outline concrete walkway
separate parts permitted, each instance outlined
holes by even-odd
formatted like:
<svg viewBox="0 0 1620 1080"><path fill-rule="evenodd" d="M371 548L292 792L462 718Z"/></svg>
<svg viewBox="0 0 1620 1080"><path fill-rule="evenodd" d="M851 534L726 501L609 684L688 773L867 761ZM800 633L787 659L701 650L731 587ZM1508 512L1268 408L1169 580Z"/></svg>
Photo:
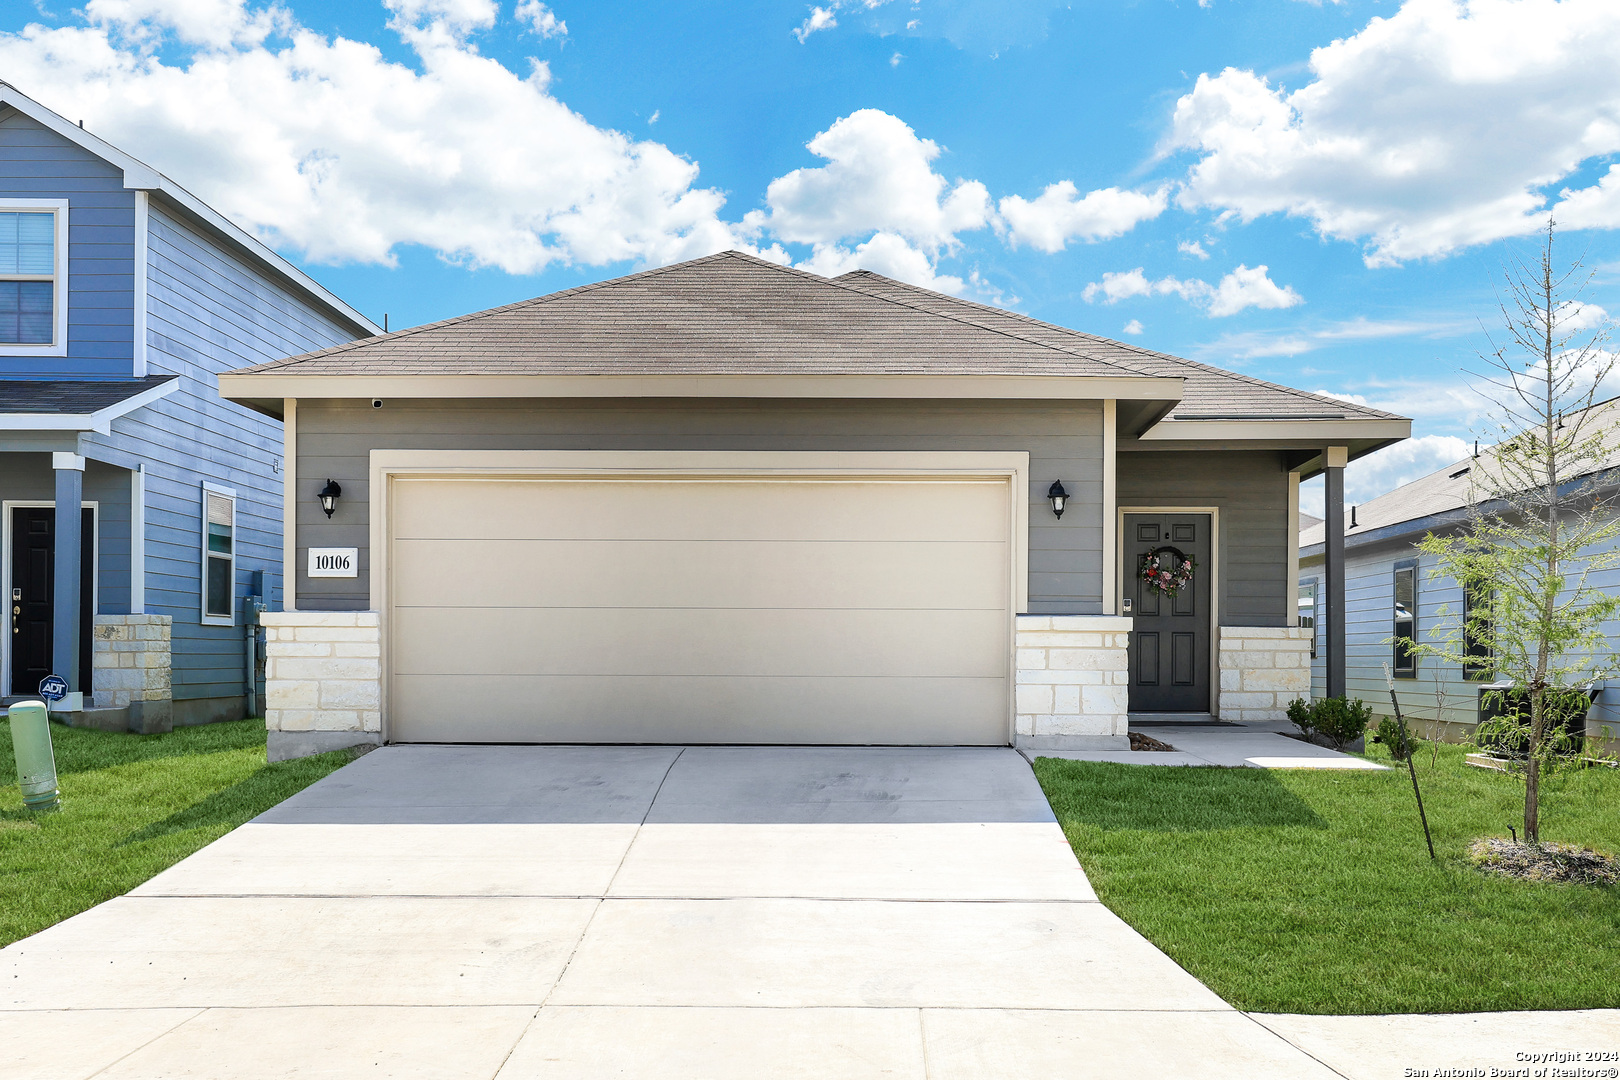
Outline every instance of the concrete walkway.
<svg viewBox="0 0 1620 1080"><path fill-rule="evenodd" d="M1288 736L1295 728L1285 723L1158 724L1133 722L1130 728L1176 748L1172 751L1029 751L1024 755L1032 760L1038 756L1140 765L1246 767L1284 769L1385 770L1386 766Z"/></svg>
<svg viewBox="0 0 1620 1080"><path fill-rule="evenodd" d="M1384 1018L1252 1018L1233 1010L1097 902L1024 762L1012 750L671 748L387 747L358 760L132 892L0 951L0 1078L176 1077L703 1078L1291 1077L1382 1076L1403 1035ZM1412 1062L1482 1052L1464 1023L1412 1031ZM1605 1013L1579 1027L1595 1050L1616 1044L1614 1018ZM1524 1048L1547 1049L1544 1022L1492 1029L1524 1032Z"/></svg>

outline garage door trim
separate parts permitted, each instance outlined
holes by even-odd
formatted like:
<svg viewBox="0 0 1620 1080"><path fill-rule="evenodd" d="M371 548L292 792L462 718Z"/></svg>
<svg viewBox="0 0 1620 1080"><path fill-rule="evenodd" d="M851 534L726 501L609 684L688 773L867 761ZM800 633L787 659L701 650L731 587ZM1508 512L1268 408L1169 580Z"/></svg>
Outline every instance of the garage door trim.
<svg viewBox="0 0 1620 1080"><path fill-rule="evenodd" d="M392 481L428 479L657 479L909 480L998 480L1010 486L1008 531L1011 599L1005 646L1009 672L1006 706L1008 744L1013 739L1012 618L1028 608L1028 572L1029 456L1027 452L853 452L372 450L370 456L370 589L373 609L381 613L382 737L390 742L389 699L393 674L389 649L392 582L390 553L392 529L390 495Z"/></svg>

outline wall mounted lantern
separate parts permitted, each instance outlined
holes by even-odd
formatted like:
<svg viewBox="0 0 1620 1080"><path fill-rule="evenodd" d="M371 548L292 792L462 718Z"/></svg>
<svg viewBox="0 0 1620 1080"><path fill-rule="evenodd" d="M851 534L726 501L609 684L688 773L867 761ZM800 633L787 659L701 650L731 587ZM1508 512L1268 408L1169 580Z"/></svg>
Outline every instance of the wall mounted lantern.
<svg viewBox="0 0 1620 1080"><path fill-rule="evenodd" d="M1060 519L1064 511L1068 494L1064 488L1062 483L1059 479L1053 483L1049 489L1048 494L1055 516Z"/></svg>
<svg viewBox="0 0 1620 1080"><path fill-rule="evenodd" d="M329 519L334 513L337 499L341 496L342 490L339 484L329 478L325 485L318 494L318 498L326 515Z"/></svg>

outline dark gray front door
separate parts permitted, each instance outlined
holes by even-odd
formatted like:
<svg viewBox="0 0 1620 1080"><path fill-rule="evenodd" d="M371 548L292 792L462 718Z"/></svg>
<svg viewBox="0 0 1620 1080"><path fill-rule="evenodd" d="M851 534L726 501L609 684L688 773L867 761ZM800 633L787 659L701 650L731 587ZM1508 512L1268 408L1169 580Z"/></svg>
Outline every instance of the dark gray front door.
<svg viewBox="0 0 1620 1080"><path fill-rule="evenodd" d="M1204 712L1210 709L1210 514L1126 514L1125 525L1127 596L1132 599L1133 628L1129 654L1130 671L1129 708L1132 712ZM1192 579L1172 597L1148 585L1142 575L1143 560L1152 554L1162 567L1173 570L1185 557L1194 560Z"/></svg>

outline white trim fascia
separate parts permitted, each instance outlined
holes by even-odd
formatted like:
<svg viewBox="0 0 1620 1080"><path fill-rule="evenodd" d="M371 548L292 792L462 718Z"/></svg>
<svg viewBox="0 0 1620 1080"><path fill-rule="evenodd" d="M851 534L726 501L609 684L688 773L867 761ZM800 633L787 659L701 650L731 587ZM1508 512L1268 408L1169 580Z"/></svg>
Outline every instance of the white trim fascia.
<svg viewBox="0 0 1620 1080"><path fill-rule="evenodd" d="M1179 378L1018 375L739 375L620 376L611 374L570 376L409 375L395 376L278 374L269 372L224 373L219 376L220 395L232 400L270 400L300 397L355 399L660 398L773 398L1011 400L1181 400L1184 380Z"/></svg>
<svg viewBox="0 0 1620 1080"><path fill-rule="evenodd" d="M1220 592L1220 548L1222 536L1220 525L1220 508L1216 506L1152 505L1148 506L1121 506L1116 509L1116 527L1123 536L1123 519L1128 514L1194 513L1211 515L1211 527L1210 584L1211 588L1209 715L1219 718L1220 673L1219 660L1219 644L1222 613L1222 600ZM1126 580L1124 562L1126 544L1120 543L1118 547L1118 566L1121 581Z"/></svg>
<svg viewBox="0 0 1620 1080"><path fill-rule="evenodd" d="M297 398L284 399L283 432L283 499L282 610L288 612L297 610L297 419Z"/></svg>
<svg viewBox="0 0 1620 1080"><path fill-rule="evenodd" d="M1117 502L1117 401L1111 399L1104 401L1103 412L1102 499L1103 554L1102 577L1102 613L1108 616L1117 615L1119 608L1119 580L1116 576L1116 569L1119 563L1118 551L1119 535L1115 510Z"/></svg>
<svg viewBox="0 0 1620 1080"><path fill-rule="evenodd" d="M12 606L11 600L13 555L12 510L16 508L37 507L56 507L55 500L0 500L0 596L6 598L7 607ZM100 541L101 517L98 500L81 500L81 508L93 509L91 605L92 619L99 613ZM12 696L12 635L0 634L0 694Z"/></svg>
<svg viewBox="0 0 1620 1080"><path fill-rule="evenodd" d="M132 341L133 377L144 378L147 374L149 227L149 194L144 190L137 190L136 194L135 213L134 295Z"/></svg>
<svg viewBox="0 0 1620 1080"><path fill-rule="evenodd" d="M1015 732L1015 619L1028 609L1030 453L1023 451L667 451L373 450L369 454L369 607L380 615L381 736L386 743L389 735L391 562L389 540L391 482L395 479L509 479L515 477L581 478L641 476L649 478L730 477L800 479L869 477L925 481L961 479L999 480L1009 483L1010 590L1006 656L1009 693L1006 703L1009 741Z"/></svg>
<svg viewBox="0 0 1620 1080"><path fill-rule="evenodd" d="M0 198L0 212L15 211L49 211L53 213L54 245L53 288L53 340L48 346L34 343L0 343L0 356L41 356L66 357L68 352L68 240L69 200L65 198Z"/></svg>
<svg viewBox="0 0 1620 1080"><path fill-rule="evenodd" d="M1405 439L1411 436L1411 421L1407 419L1378 419L1307 420L1162 420L1139 436L1140 441L1186 441L1299 440L1318 443L1356 439Z"/></svg>
<svg viewBox="0 0 1620 1080"><path fill-rule="evenodd" d="M235 588L238 549L240 544L237 525L238 490L202 480L199 495L200 526L199 579L199 612L201 624L211 626L236 626ZM211 615L207 609L208 559L208 520L207 497L208 492L230 498L232 505L230 575L231 612L229 616Z"/></svg>
<svg viewBox="0 0 1620 1080"><path fill-rule="evenodd" d="M0 104L7 105L122 170L124 187L129 190L157 192L220 233L278 274L344 317L372 334L381 334L381 329L254 237L150 166L85 130L4 82L0 82Z"/></svg>
<svg viewBox="0 0 1620 1080"><path fill-rule="evenodd" d="M110 436L112 421L178 391L180 383L179 376L170 380L92 413L81 414L61 413L0 413L0 431L58 431L93 432Z"/></svg>

